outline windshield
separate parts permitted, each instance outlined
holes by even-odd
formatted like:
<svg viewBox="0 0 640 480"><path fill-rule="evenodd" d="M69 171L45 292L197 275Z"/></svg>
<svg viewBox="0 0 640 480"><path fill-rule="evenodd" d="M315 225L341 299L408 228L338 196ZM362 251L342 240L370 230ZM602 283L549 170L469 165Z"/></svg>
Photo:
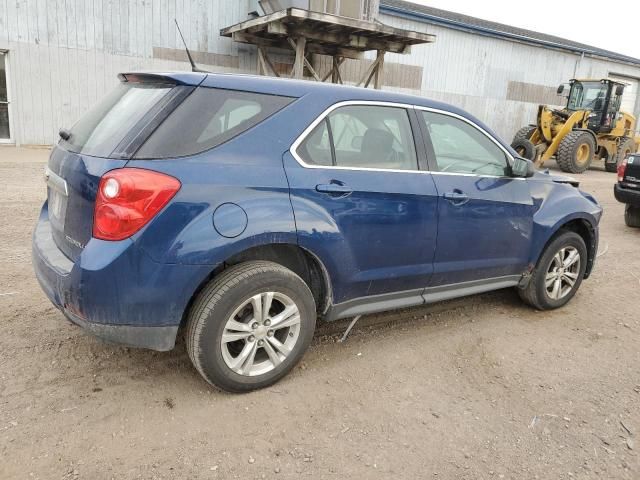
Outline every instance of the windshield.
<svg viewBox="0 0 640 480"><path fill-rule="evenodd" d="M91 156L109 157L122 140L150 109L155 105L171 90L172 86L164 84L121 83L102 100L77 121L72 128L68 139L60 141L67 150Z"/></svg>
<svg viewBox="0 0 640 480"><path fill-rule="evenodd" d="M593 82L580 82L576 81L572 85L567 108L570 110L592 110L599 111L604 108L608 87L607 83Z"/></svg>

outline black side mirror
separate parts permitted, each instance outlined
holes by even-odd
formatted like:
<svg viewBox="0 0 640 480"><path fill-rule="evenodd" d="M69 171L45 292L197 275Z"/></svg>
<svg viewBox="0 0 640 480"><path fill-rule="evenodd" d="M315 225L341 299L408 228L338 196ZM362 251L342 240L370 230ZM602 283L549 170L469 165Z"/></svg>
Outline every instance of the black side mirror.
<svg viewBox="0 0 640 480"><path fill-rule="evenodd" d="M616 96L620 96L623 94L624 90L624 85L617 85L616 87L615 94Z"/></svg>
<svg viewBox="0 0 640 480"><path fill-rule="evenodd" d="M557 91L557 95L561 95L564 91L565 86L566 85L562 84L558 86Z"/></svg>
<svg viewBox="0 0 640 480"><path fill-rule="evenodd" d="M532 177L535 173L535 167L533 162L524 158L520 157L515 157L511 168L512 176L517 177L527 178Z"/></svg>

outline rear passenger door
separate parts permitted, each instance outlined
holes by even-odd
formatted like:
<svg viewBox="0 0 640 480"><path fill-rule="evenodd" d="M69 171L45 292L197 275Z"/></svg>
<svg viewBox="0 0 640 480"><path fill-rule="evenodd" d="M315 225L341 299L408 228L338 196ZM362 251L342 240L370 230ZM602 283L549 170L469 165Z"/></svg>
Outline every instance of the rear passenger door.
<svg viewBox="0 0 640 480"><path fill-rule="evenodd" d="M417 109L417 113L424 131L430 166L439 196L438 207L438 236L433 275L429 286L437 286L504 277L518 278L527 268L531 242L534 208L527 181L522 178L514 178L510 176L511 171L506 150L488 133L470 120L446 112Z"/></svg>
<svg viewBox="0 0 640 480"><path fill-rule="evenodd" d="M431 276L437 225L437 196L433 180L428 172L420 170L420 163L426 166L424 144L420 141L419 128L413 109L404 105L364 102L344 102L333 107L318 118L294 144L284 158L300 245L319 256L331 276L334 304L357 298L400 291L399 297L411 297L420 304L422 291Z"/></svg>

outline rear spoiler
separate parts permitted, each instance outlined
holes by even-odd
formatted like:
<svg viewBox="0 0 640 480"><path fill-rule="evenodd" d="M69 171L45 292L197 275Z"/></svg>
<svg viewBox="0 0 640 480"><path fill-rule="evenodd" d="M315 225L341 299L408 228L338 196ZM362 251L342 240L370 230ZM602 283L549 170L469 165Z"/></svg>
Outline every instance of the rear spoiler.
<svg viewBox="0 0 640 480"><path fill-rule="evenodd" d="M204 73L168 72L169 73L141 72L126 72L118 74L118 79L124 83L149 83L158 84L181 85L197 86L208 76Z"/></svg>

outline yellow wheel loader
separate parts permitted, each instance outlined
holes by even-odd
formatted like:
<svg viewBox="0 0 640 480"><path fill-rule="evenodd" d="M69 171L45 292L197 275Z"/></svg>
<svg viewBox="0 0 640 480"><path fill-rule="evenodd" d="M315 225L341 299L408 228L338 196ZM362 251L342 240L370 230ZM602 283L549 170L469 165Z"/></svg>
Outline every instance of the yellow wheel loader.
<svg viewBox="0 0 640 480"><path fill-rule="evenodd" d="M630 153L637 152L640 148L640 137L634 135L636 127L636 118L631 114L620 111L620 106L625 84L609 79L571 79L566 107L560 110L544 105L539 106L537 117L537 124L523 127L514 136L512 147L522 156L534 161L538 168L542 167L547 160L554 156L559 167L564 172L581 173L588 169L594 158L604 159L606 171L615 172L619 163ZM565 85L560 85L558 89L559 96L563 93Z"/></svg>

